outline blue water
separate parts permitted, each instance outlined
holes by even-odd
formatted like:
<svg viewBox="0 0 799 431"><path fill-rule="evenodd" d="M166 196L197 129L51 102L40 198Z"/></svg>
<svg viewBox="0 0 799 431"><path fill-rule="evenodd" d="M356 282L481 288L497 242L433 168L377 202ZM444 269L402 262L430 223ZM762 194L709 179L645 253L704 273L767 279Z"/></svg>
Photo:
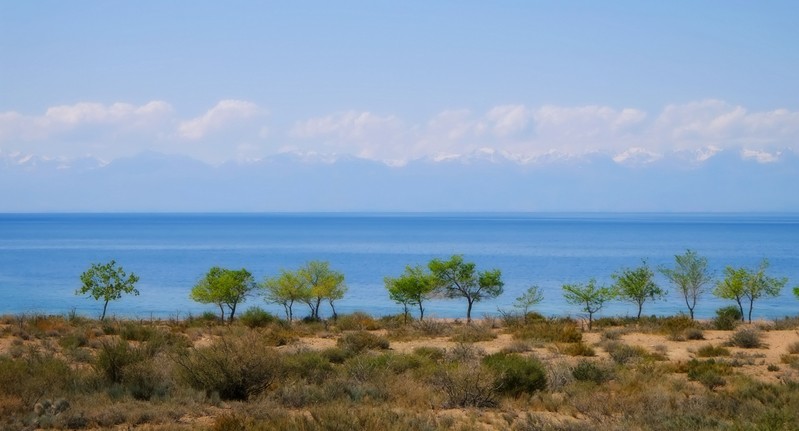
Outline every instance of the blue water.
<svg viewBox="0 0 799 431"><path fill-rule="evenodd" d="M718 276L726 265L756 267L763 258L769 258L771 275L790 278L789 285L778 298L767 298L756 303L754 318L765 318L799 314L799 302L789 290L799 284L799 215L691 214L469 214L448 215L228 214L0 214L0 313L65 313L75 308L81 314L98 316L102 305L73 293L79 286L79 275L93 263L114 260L140 277L138 297L126 297L109 305L111 315L146 317L179 317L215 309L188 300L189 290L211 266L249 269L259 281L283 268L294 269L309 260L325 260L345 274L349 292L336 308L341 312L361 310L380 315L400 312L384 292L383 277L400 275L405 265L425 264L432 258L447 258L456 252L477 263L479 269L501 268L506 287L502 297L476 304L474 315L495 314L498 308L510 310L514 299L531 284L537 284L545 290L545 300L535 308L545 315L580 315L576 309L562 301L561 284L587 281L592 277L609 284L612 272L637 265L645 258L651 266L672 265L674 255L691 248L707 258ZM670 291L668 300L645 305L644 314L673 314L685 309L682 300L660 275L657 280ZM429 303L428 314L440 317L460 317L465 315L465 301L437 300ZM706 294L697 307L698 317L711 317L716 308L729 303ZM614 302L601 315L635 315L636 309L630 303ZM244 306L257 305L277 313L283 310L252 297ZM304 305L296 309L305 314Z"/></svg>

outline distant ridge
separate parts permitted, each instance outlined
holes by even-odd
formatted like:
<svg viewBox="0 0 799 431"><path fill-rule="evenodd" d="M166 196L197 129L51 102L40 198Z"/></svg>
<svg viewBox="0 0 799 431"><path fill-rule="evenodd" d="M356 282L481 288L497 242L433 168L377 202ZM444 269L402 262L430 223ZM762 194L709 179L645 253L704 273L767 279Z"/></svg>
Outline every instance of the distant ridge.
<svg viewBox="0 0 799 431"><path fill-rule="evenodd" d="M799 195L792 185L799 183L799 156L790 151L783 152L778 160L767 163L726 150L700 161L695 154L677 153L656 156L633 152L623 157L599 152L577 157L550 155L532 160L519 160L502 153L484 150L472 154L414 160L403 164L392 164L349 156L286 153L252 161L210 165L188 157L149 152L106 162L90 157L68 160L0 153L0 211L354 211L711 211L799 211Z"/></svg>

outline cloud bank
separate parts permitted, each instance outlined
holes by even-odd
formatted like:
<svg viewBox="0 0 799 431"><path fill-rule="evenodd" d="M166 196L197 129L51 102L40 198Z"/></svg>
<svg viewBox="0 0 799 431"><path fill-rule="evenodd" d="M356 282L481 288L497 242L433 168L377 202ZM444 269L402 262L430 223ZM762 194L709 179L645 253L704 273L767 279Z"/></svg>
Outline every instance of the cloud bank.
<svg viewBox="0 0 799 431"><path fill-rule="evenodd" d="M538 163L555 158L577 157L595 153L610 154L616 163L644 165L671 153L682 153L690 163L701 163L721 152L735 152L740 158L762 163L774 163L786 152L799 153L799 112L780 108L767 111L755 111L720 100L709 99L665 106L658 112L648 112L632 107L617 107L594 105L572 106L508 104L495 106L482 113L463 108L443 110L425 121L410 122L395 114L352 110L296 120L281 128L270 123L270 109L247 100L222 100L199 115L185 116L166 101L155 100L139 105L128 103L103 104L87 102L49 107L42 114L29 114L12 111L0 112L0 154L22 154L57 159L89 156L110 160L147 151L184 155L215 164L233 160L254 160L284 152L338 156L349 155L396 165L423 158L440 160L488 152L500 154L519 163Z"/></svg>

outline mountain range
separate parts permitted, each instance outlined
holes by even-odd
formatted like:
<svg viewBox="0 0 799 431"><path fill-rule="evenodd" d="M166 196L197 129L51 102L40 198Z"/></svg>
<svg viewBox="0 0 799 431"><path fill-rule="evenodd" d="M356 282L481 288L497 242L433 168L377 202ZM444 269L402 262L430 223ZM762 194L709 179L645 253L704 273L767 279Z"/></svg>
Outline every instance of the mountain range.
<svg viewBox="0 0 799 431"><path fill-rule="evenodd" d="M90 157L67 160L0 153L0 212L281 212L328 211L332 212L523 211L680 212L799 212L799 156L791 151L783 152L776 161L765 162L744 158L735 151L721 151L709 158L689 159L685 154L673 153L658 157L634 153L624 158L601 152L573 157L552 156L522 162L488 149L468 155L414 160L398 166L356 157L285 153L249 162L228 162L214 166L185 156L148 152L107 162Z"/></svg>

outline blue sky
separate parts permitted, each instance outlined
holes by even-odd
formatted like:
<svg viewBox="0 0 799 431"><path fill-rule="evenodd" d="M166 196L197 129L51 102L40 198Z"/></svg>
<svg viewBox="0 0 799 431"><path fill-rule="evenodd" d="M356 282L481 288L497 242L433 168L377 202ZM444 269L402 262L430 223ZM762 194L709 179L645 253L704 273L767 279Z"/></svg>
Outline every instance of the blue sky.
<svg viewBox="0 0 799 431"><path fill-rule="evenodd" d="M146 152L190 157L216 167L224 163L255 163L277 155L293 154L330 163L343 157L357 157L400 169L417 160L445 161L489 154L532 169L553 160L569 160L602 155L618 164L643 169L675 155L693 170L723 153L754 164L793 163L799 148L799 49L798 3L790 1L558 2L516 1L356 1L319 2L8 1L0 2L0 158L9 166L22 166L36 160L56 161L57 169L77 169L81 158L97 159L99 167ZM42 172L25 171L3 177L33 179ZM784 179L796 180L794 168ZM755 202L744 209L761 209Z"/></svg>

